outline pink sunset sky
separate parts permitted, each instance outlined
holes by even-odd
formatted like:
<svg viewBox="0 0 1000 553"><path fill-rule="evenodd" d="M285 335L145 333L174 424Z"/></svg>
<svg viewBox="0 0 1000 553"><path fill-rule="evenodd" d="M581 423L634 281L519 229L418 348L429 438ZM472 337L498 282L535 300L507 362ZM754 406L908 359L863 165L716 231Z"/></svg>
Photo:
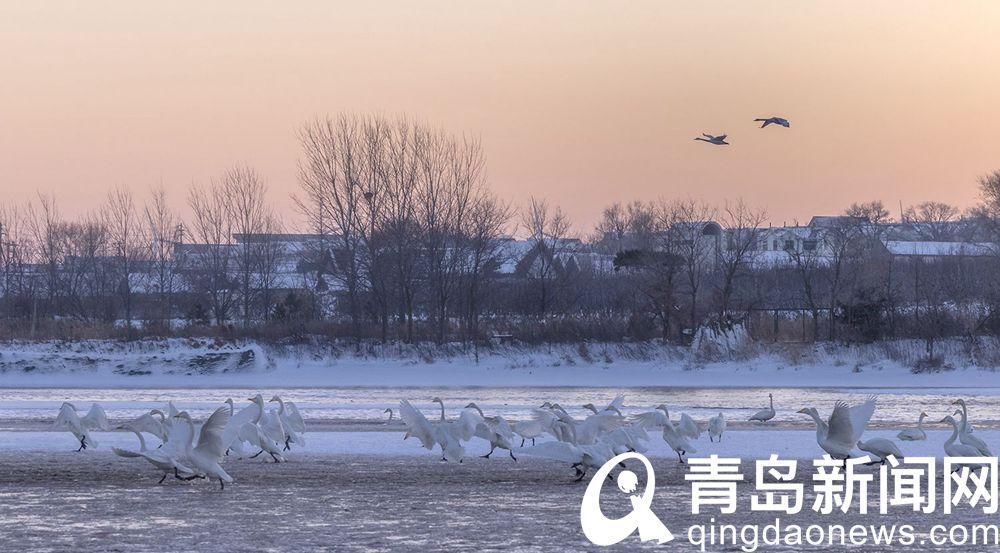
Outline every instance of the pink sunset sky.
<svg viewBox="0 0 1000 553"><path fill-rule="evenodd" d="M277 207L295 218L289 194L296 189L297 128L309 118L343 112L404 113L435 126L480 137L487 152L491 188L518 206L535 194L563 207L581 230L593 225L604 206L614 201L693 198L716 204L739 197L767 209L774 224L842 211L850 202L883 199L895 214L899 206L932 199L966 207L977 201L976 178L1000 165L1000 2L807 2L803 1L631 2L532 1L528 2L284 2L236 1L146 3L99 1L5 2L0 8L0 187L5 202L30 200L38 191L54 194L66 215L97 209L109 187L127 184L141 199L161 181L181 211L190 183L204 183L235 163L248 163L266 177ZM774 115L789 118L792 127L758 129L752 119ZM691 140L703 132L728 133L731 146L715 146Z"/></svg>

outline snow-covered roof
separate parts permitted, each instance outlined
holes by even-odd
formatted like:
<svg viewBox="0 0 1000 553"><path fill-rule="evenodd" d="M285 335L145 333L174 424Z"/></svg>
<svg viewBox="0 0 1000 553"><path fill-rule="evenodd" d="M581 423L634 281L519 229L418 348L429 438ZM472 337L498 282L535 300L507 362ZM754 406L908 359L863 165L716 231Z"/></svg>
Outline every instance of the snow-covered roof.
<svg viewBox="0 0 1000 553"><path fill-rule="evenodd" d="M894 256L925 256L934 257L957 256L988 256L994 253L994 246L988 243L958 242L912 241L904 241L890 240L885 242L885 248Z"/></svg>

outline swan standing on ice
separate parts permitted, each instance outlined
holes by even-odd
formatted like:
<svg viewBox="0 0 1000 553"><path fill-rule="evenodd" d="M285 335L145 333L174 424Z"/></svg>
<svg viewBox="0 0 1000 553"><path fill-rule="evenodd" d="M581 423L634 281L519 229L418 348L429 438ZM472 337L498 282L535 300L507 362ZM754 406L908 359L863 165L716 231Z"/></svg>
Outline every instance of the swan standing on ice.
<svg viewBox="0 0 1000 553"><path fill-rule="evenodd" d="M714 442L717 438L720 443L723 435L726 429L726 421L722 412L719 412L717 416L710 418L708 422L708 430L710 441Z"/></svg>
<svg viewBox="0 0 1000 553"><path fill-rule="evenodd" d="M210 479L214 478L220 481L220 490L224 490L224 484L233 481L232 477L226 473L220 464L226 452L227 446L224 442L223 435L227 424L231 418L229 406L222 406L217 409L202 426L198 435L197 445L193 447L190 441L186 445L185 457L199 473ZM194 436L194 424L189 414L185 412L180 412L175 417L187 425Z"/></svg>
<svg viewBox="0 0 1000 553"><path fill-rule="evenodd" d="M786 119L779 117L770 117L768 118L758 118L753 120L756 122L761 122L763 123L760 128L763 128L771 124L779 125L786 128L790 127L790 122Z"/></svg>
<svg viewBox="0 0 1000 553"><path fill-rule="evenodd" d="M510 456L516 463L517 459L513 453L513 432L507 422L502 416L490 417L486 417L481 408L475 402L470 402L465 409L473 409L478 412L479 418L476 425L475 436L483 439L489 442L491 447L490 451L481 457L489 459L496 448L504 449L508 450Z"/></svg>
<svg viewBox="0 0 1000 553"><path fill-rule="evenodd" d="M750 421L767 422L774 418L776 414L773 404L773 394L769 392L769 407L759 411L751 416L748 420Z"/></svg>
<svg viewBox="0 0 1000 553"><path fill-rule="evenodd" d="M442 460L453 462L461 462L466 453L462 442L470 440L475 434L476 427L478 422L470 410L464 410L456 421L448 421L443 418L444 408L440 398L433 398L436 402L441 403L442 420L432 424L421 412L416 409L405 399L400 402L400 416L407 428L404 438L416 437L425 449L432 450L436 444L442 449Z"/></svg>
<svg viewBox="0 0 1000 553"><path fill-rule="evenodd" d="M944 445L944 449L947 456L952 457L978 457L982 455L976 447L962 443L955 443L959 437L961 427L960 423L955 420L954 417L949 415L943 418L940 422L950 424L953 428L953 432Z"/></svg>
<svg viewBox="0 0 1000 553"><path fill-rule="evenodd" d="M815 408L804 408L797 412L811 416L816 425L816 440L819 446L833 458L846 460L851 457L853 450L863 433L876 407L876 398L872 397L860 405L851 407L841 400L836 403L828 421L823 421Z"/></svg>
<svg viewBox="0 0 1000 553"><path fill-rule="evenodd" d="M927 436L922 427L923 420L928 416L926 412L921 412L918 421L918 427L915 429L904 429L897 434L897 438L904 441L919 441L926 440Z"/></svg>
<svg viewBox="0 0 1000 553"><path fill-rule="evenodd" d="M960 405L962 409L956 410L955 414L962 416L959 425L959 439L961 443L976 448L981 456L992 457L992 452L986 443L979 437L971 433L971 425L968 421L966 406L964 400L958 399L952 405Z"/></svg>
<svg viewBox="0 0 1000 553"><path fill-rule="evenodd" d="M306 429L304 421L295 404L290 401L285 401L276 394L268 401L279 403L279 408L276 414L280 420L282 429L284 433L283 444L284 442L284 451L290 450L290 443L294 443L301 446L305 445L304 433Z"/></svg>
<svg viewBox="0 0 1000 553"><path fill-rule="evenodd" d="M53 428L67 430L73 434L81 444L77 452L99 445L91 436L90 431L95 430L108 431L110 426L103 408L95 402L84 417L79 416L75 407L72 403L64 402L60 408L59 414L53 424Z"/></svg>
<svg viewBox="0 0 1000 553"><path fill-rule="evenodd" d="M888 439L882 438L873 438L867 441L857 441L857 448L875 456L871 464L885 464L887 458L891 455L900 461L905 457L895 443Z"/></svg>
<svg viewBox="0 0 1000 553"><path fill-rule="evenodd" d="M664 426L662 435L664 440L678 456L680 464L687 464L683 456L692 453L696 453L697 451L686 438L668 419Z"/></svg>
<svg viewBox="0 0 1000 553"><path fill-rule="evenodd" d="M697 137L693 139L697 141L703 141L715 145L728 145L730 144L724 140L727 138L727 134L715 136L705 133L703 133L703 137Z"/></svg>

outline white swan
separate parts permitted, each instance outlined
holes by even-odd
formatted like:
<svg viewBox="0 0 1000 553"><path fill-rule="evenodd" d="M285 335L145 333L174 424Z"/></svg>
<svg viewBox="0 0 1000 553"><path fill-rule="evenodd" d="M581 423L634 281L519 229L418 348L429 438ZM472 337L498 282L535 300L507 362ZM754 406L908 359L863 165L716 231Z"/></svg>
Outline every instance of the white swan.
<svg viewBox="0 0 1000 553"><path fill-rule="evenodd" d="M140 444L140 448L138 452L112 447L112 451L118 456L126 458L142 458L164 473L157 484L162 484L167 477L172 474L179 479L184 479L178 473L182 472L191 476L195 471L187 467L179 458L183 454L184 443L190 441L190 435L185 428L176 437L178 447L173 447L175 443L165 442L163 446L154 450L149 450L146 445L145 440L140 430L127 424L117 428L130 431L138 437Z"/></svg>
<svg viewBox="0 0 1000 553"><path fill-rule="evenodd" d="M701 429L691 416L681 413L678 423L671 423L668 408L663 404L659 404L653 411L636 414L634 418L638 420L645 428L659 427L669 425L681 436L692 439L698 439L701 434Z"/></svg>
<svg viewBox="0 0 1000 553"><path fill-rule="evenodd" d="M727 134L715 136L703 132L703 137L698 137L693 140L702 141L716 145L728 145L730 144L724 140L727 138Z"/></svg>
<svg viewBox="0 0 1000 553"><path fill-rule="evenodd" d="M962 444L976 448L979 452L981 456L992 457L992 452L986 443L980 438L969 431L969 426L967 416L965 409L964 401L958 400L962 404L962 409L956 410L955 414L962 416L959 425L959 439Z"/></svg>
<svg viewBox="0 0 1000 553"><path fill-rule="evenodd" d="M513 432L510 426L502 416L486 417L481 408L474 401L466 405L466 409L473 409L478 413L479 419L476 426L475 432L475 436L483 439L489 442L491 447L490 451L481 457L489 459L496 448L508 450L510 456L516 463L517 459L513 453Z"/></svg>
<svg viewBox="0 0 1000 553"><path fill-rule="evenodd" d="M520 447L524 447L525 441L530 440L534 446L537 438L545 434L545 429L540 421L536 419L529 419L531 420L516 421L511 424L514 434L521 438L521 442Z"/></svg>
<svg viewBox="0 0 1000 553"><path fill-rule="evenodd" d="M927 436L922 427L923 420L928 417L927 413L922 411L919 416L918 423L918 427L915 429L904 429L897 434L897 438L904 441L919 441L926 440Z"/></svg>
<svg viewBox="0 0 1000 553"><path fill-rule="evenodd" d="M726 429L726 421L722 412L719 412L717 416L710 418L708 422L708 433L711 441L715 442L716 438L720 443L723 435Z"/></svg>
<svg viewBox="0 0 1000 553"><path fill-rule="evenodd" d="M769 405L768 407L757 412L748 419L750 421L767 422L774 418L776 414L773 404L773 394L769 392Z"/></svg>
<svg viewBox="0 0 1000 553"><path fill-rule="evenodd" d="M668 419L663 428L662 436L664 440L678 456L679 461L682 465L686 463L683 456L692 453L696 453L697 451L686 438Z"/></svg>
<svg viewBox="0 0 1000 553"><path fill-rule="evenodd" d="M786 128L790 127L790 122L786 119L779 117L770 117L768 118L758 118L753 120L756 122L761 122L763 123L760 128L763 128L771 124L779 125Z"/></svg>
<svg viewBox="0 0 1000 553"><path fill-rule="evenodd" d="M439 398L434 398L441 404L442 414L442 420L432 424L421 412L416 409L406 400L401 400L399 409L400 416L407 428L404 440L411 437L417 438L425 449L432 450L436 444L442 450L442 459L451 462L461 462L465 455L465 450L462 442L470 440L474 436L478 421L471 410L464 410L456 421L447 421L443 419L444 407Z"/></svg>
<svg viewBox="0 0 1000 553"><path fill-rule="evenodd" d="M186 445L185 459L201 474L210 479L214 478L220 481L220 490L224 490L224 484L233 481L232 477L219 465L225 454L227 447L223 439L223 434L230 419L230 408L226 405L217 409L202 426L198 435L197 445L193 447L190 442ZM188 425L193 435L194 431L194 424L190 416L184 411L174 417Z"/></svg>
<svg viewBox="0 0 1000 553"><path fill-rule="evenodd" d="M76 451L78 452L98 445L91 435L91 430L108 430L110 426L103 408L95 402L84 417L79 416L75 407L72 403L64 402L61 406L57 417L53 424L53 429L65 429L72 433L80 443L80 447Z"/></svg>
<svg viewBox="0 0 1000 553"><path fill-rule="evenodd" d="M964 399L957 399L950 404L957 405L961 407L960 433L973 433L974 428L969 420L966 403Z"/></svg>
<svg viewBox="0 0 1000 553"><path fill-rule="evenodd" d="M872 397L860 405L851 407L841 400L836 403L828 422L824 422L819 416L816 408L804 408L797 412L811 416L816 424L816 438L818 445L832 457L845 460L851 457L854 448L864 431L876 407L876 398Z"/></svg>
<svg viewBox="0 0 1000 553"><path fill-rule="evenodd" d="M277 415L281 422L281 425L285 435L283 441L284 446L283 450L287 451L291 449L290 444L293 443L300 446L305 446L305 441L304 434L306 430L305 422L295 404L290 401L285 401L276 394L268 401L280 403Z"/></svg>
<svg viewBox="0 0 1000 553"><path fill-rule="evenodd" d="M875 456L871 464L884 464L890 455L894 456L898 461L902 461L904 456L895 443L888 439L884 438L873 438L866 441L857 441L857 448Z"/></svg>
<svg viewBox="0 0 1000 553"><path fill-rule="evenodd" d="M950 424L953 428L953 432L944 445L944 449L947 456L952 457L977 457L981 456L980 452L976 447L961 443L955 443L960 433L960 424L950 415L943 418L940 422Z"/></svg>
<svg viewBox="0 0 1000 553"><path fill-rule="evenodd" d="M676 426L678 431L687 438L695 440L699 439L701 434L701 430L698 424L693 419L685 413L682 413L679 418L679 422Z"/></svg>

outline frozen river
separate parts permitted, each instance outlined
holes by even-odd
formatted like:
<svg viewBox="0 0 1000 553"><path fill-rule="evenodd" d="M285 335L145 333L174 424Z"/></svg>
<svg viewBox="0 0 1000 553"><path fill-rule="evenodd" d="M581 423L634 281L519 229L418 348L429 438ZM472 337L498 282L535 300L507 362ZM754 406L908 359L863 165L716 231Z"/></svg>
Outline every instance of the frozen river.
<svg viewBox="0 0 1000 553"><path fill-rule="evenodd" d="M679 388L657 387L628 388L516 387L343 387L339 388L248 388L190 389L168 388L105 389L57 388L0 389L0 430L40 429L54 418L62 401L71 401L83 412L91 402L99 402L112 420L130 419L153 408L163 408L169 399L179 408L188 410L195 418L204 417L229 397L238 403L259 392L268 399L274 394L295 402L306 419L328 429L376 429L386 418L385 408L395 409L401 399L408 399L431 416L440 408L429 400L439 396L444 402L448 416L455 416L469 401L474 401L488 414L500 414L512 420L530 419L532 409L546 401L558 403L574 415L584 416L583 404L592 402L603 406L619 393L626 396L625 414L648 410L661 403L677 413L685 412L701 421L722 411L730 422L744 421L753 413L766 406L769 392L774 394L777 427L804 428L811 424L808 418L795 412L808 405L827 413L836 401L860 402L873 393L880 397L872 423L876 428L912 425L921 410L927 411L935 421L955 410L949 404L955 398L966 398L977 425L983 427L1000 426L1000 388L748 388Z"/></svg>
<svg viewBox="0 0 1000 553"><path fill-rule="evenodd" d="M579 529L579 510L585 484L572 482L572 470L564 463L539 459L516 450L517 463L501 452L489 460L476 457L489 449L484 442L474 439L462 464L444 463L413 440L402 441L403 427L386 423L385 409L408 397L432 419L439 411L429 399L440 396L451 417L469 401L475 401L486 411L521 420L544 401L554 401L583 416L582 403L607 403L618 393L626 394L627 414L663 404L701 420L722 410L733 423L722 444L699 439L697 457L713 454L751 459L778 453L782 458L811 459L820 454L809 419L794 412L808 404L827 414L836 400L859 401L876 392L881 397L872 428L865 436L892 437L898 427L910 427L921 409L937 419L955 409L949 403L960 396L967 399L981 438L993 445L1000 445L1000 390L993 388L959 389L761 388L511 388L350 387L261 389L266 399L275 393L298 404L310 427L305 448L291 451L288 463L272 464L259 459L227 459L224 466L236 480L221 493L214 483L169 481L157 487L158 473L143 463L113 455L110 446L135 448L135 436L122 432L95 433L100 446L77 454L70 433L47 431L61 402L72 401L83 411L94 401L101 403L114 423L172 401L201 420L228 397L243 401L258 389L0 389L0 531L0 544L26 551L301 551L324 550L353 551L558 551L591 549ZM651 432L649 455L657 472L656 512L675 532L710 519L690 514L683 468L658 436ZM794 518L795 524L861 524L905 522L915 526L918 534L935 524L995 523L995 517L967 510L947 518L896 511L882 517L854 514L822 516L806 511ZM935 427L926 441L900 444L907 456L941 456L947 432ZM768 391L775 394L776 424L761 427L737 422L765 405ZM968 546L952 549L922 541L907 548L916 551L977 550ZM765 513L748 513L731 522L765 524L774 519ZM654 549L631 538L612 550ZM831 550L827 547L770 547L766 551ZM901 547L867 545L864 551L898 551ZM697 550L681 540L670 545L670 550ZM747 484L740 484L742 499L751 493ZM739 548L709 547L710 552Z"/></svg>

